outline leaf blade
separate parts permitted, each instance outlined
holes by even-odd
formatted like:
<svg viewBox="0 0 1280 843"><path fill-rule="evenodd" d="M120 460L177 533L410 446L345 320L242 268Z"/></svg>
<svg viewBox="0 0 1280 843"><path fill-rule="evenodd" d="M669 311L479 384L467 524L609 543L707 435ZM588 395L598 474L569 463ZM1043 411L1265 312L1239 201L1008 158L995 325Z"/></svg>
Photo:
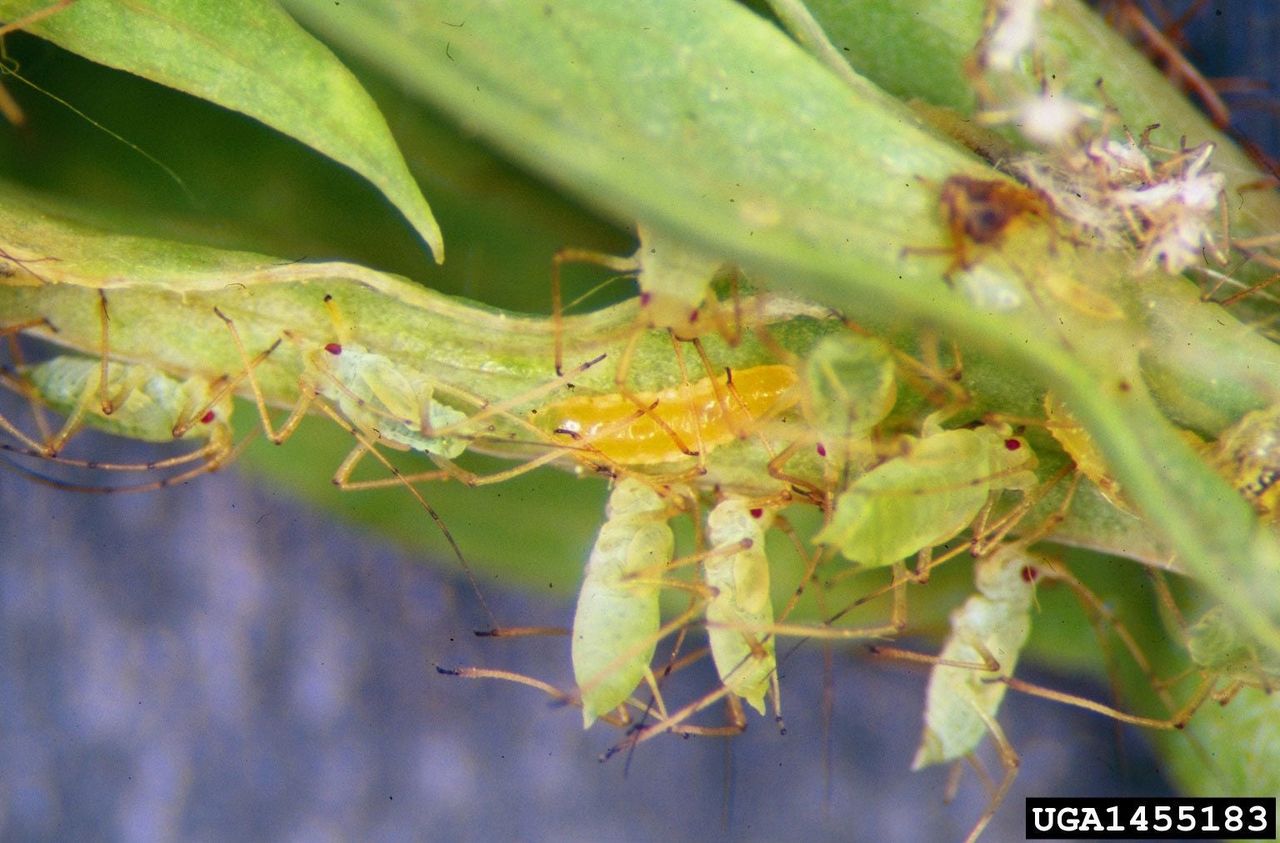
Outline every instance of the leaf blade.
<svg viewBox="0 0 1280 843"><path fill-rule="evenodd" d="M380 110L356 78L329 49L306 32L275 3L246 0L196 4L181 0L79 0L67 8L33 23L28 30L92 61L126 71L248 115L300 141L361 175L377 187L411 224L439 262L444 258L441 230L407 166ZM0 19L16 21L48 4L42 0L0 0Z"/></svg>

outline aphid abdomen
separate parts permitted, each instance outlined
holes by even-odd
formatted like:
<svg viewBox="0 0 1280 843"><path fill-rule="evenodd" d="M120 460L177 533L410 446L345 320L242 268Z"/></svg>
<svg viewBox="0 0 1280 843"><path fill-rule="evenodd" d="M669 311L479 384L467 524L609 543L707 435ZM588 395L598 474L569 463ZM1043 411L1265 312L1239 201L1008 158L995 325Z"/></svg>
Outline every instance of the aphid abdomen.
<svg viewBox="0 0 1280 843"><path fill-rule="evenodd" d="M730 497L718 505L708 517L708 532L713 551L704 562L705 583L714 591L705 612L711 649L721 682L764 715L764 696L771 686L776 669L775 640L770 629L774 622L770 590L770 575L765 546L765 532L772 519L772 511L750 507L748 501Z"/></svg>
<svg viewBox="0 0 1280 843"><path fill-rule="evenodd" d="M728 389L728 374L656 392L578 396L556 403L538 416L540 423L553 425L553 435L571 444L588 446L620 465L659 465L689 458L670 433L693 446L700 446L704 453L743 436L763 420L786 410L795 403L796 372L791 367L773 364L732 371L733 392ZM652 407L642 414L638 407ZM667 430L653 416L660 417Z"/></svg>
<svg viewBox="0 0 1280 843"><path fill-rule="evenodd" d="M660 623L659 598L662 574L674 554L674 536L667 523L666 502L652 488L633 478L623 478L611 493L604 522L590 555L575 614L571 647L575 677L582 696L584 728L625 701L647 672L656 646Z"/></svg>

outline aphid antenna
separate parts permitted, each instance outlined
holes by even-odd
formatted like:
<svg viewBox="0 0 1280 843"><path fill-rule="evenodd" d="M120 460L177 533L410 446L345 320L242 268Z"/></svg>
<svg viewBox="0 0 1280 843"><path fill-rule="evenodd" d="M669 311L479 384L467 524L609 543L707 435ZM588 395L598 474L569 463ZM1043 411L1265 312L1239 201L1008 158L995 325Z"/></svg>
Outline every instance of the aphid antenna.
<svg viewBox="0 0 1280 843"><path fill-rule="evenodd" d="M573 378L579 377L608 358L608 354L603 352L575 366L569 371L552 380L520 394L500 401L490 401L453 385L440 383L437 388L475 407L475 412L459 422L435 428L430 425L428 416L423 416L421 431L425 436L443 438L459 435L469 428L473 429L477 423L496 416L506 419L518 418L514 413L519 407L562 389L573 389Z"/></svg>
<svg viewBox="0 0 1280 843"><path fill-rule="evenodd" d="M517 672L494 668L462 667L449 668L433 663L436 672L442 675L470 679L495 679L523 685L542 692L548 696L553 707L581 707L581 700L574 693L565 691L547 682ZM598 718L618 728L625 728L630 725L630 720L616 712L607 712Z"/></svg>
<svg viewBox="0 0 1280 843"><path fill-rule="evenodd" d="M563 375L563 363L564 345L562 287L561 274L563 265L567 263L586 263L601 266L625 276L634 277L640 270L640 263L634 256L622 257L592 250L573 248L562 248L554 254L552 259L551 290L553 330L553 351L554 369L557 376Z"/></svg>

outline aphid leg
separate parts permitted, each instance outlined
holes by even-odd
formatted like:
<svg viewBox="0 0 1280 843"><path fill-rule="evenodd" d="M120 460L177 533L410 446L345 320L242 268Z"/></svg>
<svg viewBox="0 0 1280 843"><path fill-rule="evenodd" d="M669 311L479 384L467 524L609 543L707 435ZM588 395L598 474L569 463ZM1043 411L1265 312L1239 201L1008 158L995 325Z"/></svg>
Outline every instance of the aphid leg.
<svg viewBox="0 0 1280 843"><path fill-rule="evenodd" d="M741 734L747 728L747 721L741 704L728 688L722 686L674 711L664 720L637 727L624 739L607 750L601 757L603 761L660 735L673 732L681 736L729 737ZM687 723L693 716L713 705L721 699L725 699L729 722L720 726L706 726Z"/></svg>
<svg viewBox="0 0 1280 843"><path fill-rule="evenodd" d="M128 472L153 472L181 466L200 460L200 464L185 471L153 481L139 484L103 486L71 482L43 475L15 464L9 466L32 480L66 491L95 494L140 493L181 485L207 473L212 473L235 459L249 441L249 436L235 444L230 439L230 432L227 428L227 436L213 435L208 443L196 450L170 458L139 463L118 463L100 460L67 458L62 456L46 457L37 451L18 448L0 442L0 451L38 458L54 464L89 470Z"/></svg>
<svg viewBox="0 0 1280 843"><path fill-rule="evenodd" d="M1236 292L1216 302L1223 307L1229 307L1249 296L1263 291L1280 281L1280 273L1276 273L1250 286ZM1215 289L1207 293L1210 301Z"/></svg>
<svg viewBox="0 0 1280 843"><path fill-rule="evenodd" d="M104 350L100 357L98 377L95 381L87 381L85 392L68 415L59 431L45 443L43 449L48 457L55 457L62 451L67 441L82 429L89 406L95 397L104 416L110 416L116 408L124 404L139 385L144 373L136 368L127 371L117 393L109 397L110 386L103 386L102 378L107 374L107 355Z"/></svg>
<svg viewBox="0 0 1280 843"><path fill-rule="evenodd" d="M632 403L667 435L678 450L684 455L703 459L701 451L690 447L684 440L656 410L656 405L652 405L634 392L627 383L631 365L639 340L644 334L638 329L629 339L620 357L615 374L615 391ZM681 373L682 383L687 386L689 382L682 355L677 352L676 359ZM701 425L694 425L695 429L700 435Z"/></svg>
<svg viewBox="0 0 1280 843"><path fill-rule="evenodd" d="M996 790L991 795L986 808L965 839L965 843L975 843L998 811L1016 778L1020 764L1020 759L996 719L975 705L975 712L984 722L991 734L999 755L1004 774Z"/></svg>
<svg viewBox="0 0 1280 843"><path fill-rule="evenodd" d="M0 428L30 449L41 450L53 435L46 416L44 403L40 400L38 392L22 374L25 367L25 359L19 337L25 331L42 327L55 334L58 330L44 316L0 328L0 335L8 341L10 366L0 367L0 384L23 397L30 408L36 428L38 440L28 436L0 412Z"/></svg>
<svg viewBox="0 0 1280 843"><path fill-rule="evenodd" d="M1211 696L1214 686L1214 679L1205 679L1179 711L1169 718L1154 718L1131 714L1087 698L1054 690L1010 677L1002 677L995 681L1002 682L1012 689L1033 696L1094 712L1126 724L1159 730L1181 730L1194 712Z"/></svg>
<svg viewBox="0 0 1280 843"><path fill-rule="evenodd" d="M1062 500L1056 508L1031 530L1019 533L1020 544L1029 545L1046 537L1066 519L1083 475L1074 472L1073 465L1066 465L1031 491L1024 491L1022 499L994 521L990 521L995 498L988 502L975 521L970 549L975 557L983 556L1002 543L1040 503L1044 501L1058 484L1069 475L1073 475Z"/></svg>
<svg viewBox="0 0 1280 843"><path fill-rule="evenodd" d="M890 566L891 582L885 587L858 599L828 617L819 625L794 624L776 621L763 630L778 636L837 641L848 641L874 639L894 638L906 628L908 621L907 593L904 586L915 579L901 562ZM863 627L837 626L837 622L858 608L886 594L891 594L890 618L882 624Z"/></svg>
<svg viewBox="0 0 1280 843"><path fill-rule="evenodd" d="M282 338L278 338L267 348L252 357L248 353L235 322L215 305L214 313L226 324L243 365L241 374L224 388L228 391L238 385L240 378L247 379L256 405L265 435L278 446L290 437L319 395L314 386L302 388L297 401L283 424L277 429L272 422L265 397L254 371L258 365L280 345Z"/></svg>
<svg viewBox="0 0 1280 843"><path fill-rule="evenodd" d="M1009 676L994 677L994 681L1000 681L1019 692L1090 711L1131 725L1160 730L1181 730L1205 701L1214 698L1219 676L1212 671L1194 668L1169 681L1161 682L1156 677L1149 660L1125 624L1111 612L1095 593L1075 577L1059 567L1046 567L1041 570L1047 580L1065 583L1089 615L1100 641L1105 641L1106 635L1103 626L1109 627L1140 671L1147 676L1158 699L1169 715L1165 717L1136 715L1088 698L1044 687ZM1200 676L1197 684L1183 704L1176 704L1167 688L1196 673ZM1162 600L1172 595L1157 588ZM1113 696L1119 696L1113 685Z"/></svg>
<svg viewBox="0 0 1280 843"><path fill-rule="evenodd" d="M110 317L105 293L101 288L98 292L98 305L100 325L100 372L98 381L99 401L103 415L110 416L114 410L117 400L123 400L123 397L114 397L109 395L109 331Z"/></svg>
<svg viewBox="0 0 1280 843"><path fill-rule="evenodd" d="M552 300L553 340L554 351L553 357L556 376L563 375L563 356L564 350L563 327L563 310L561 273L564 263L588 263L598 265L616 272L633 275L640 270L639 263L632 257L621 257L591 250L571 248L565 248L556 252L552 261L551 296Z"/></svg>

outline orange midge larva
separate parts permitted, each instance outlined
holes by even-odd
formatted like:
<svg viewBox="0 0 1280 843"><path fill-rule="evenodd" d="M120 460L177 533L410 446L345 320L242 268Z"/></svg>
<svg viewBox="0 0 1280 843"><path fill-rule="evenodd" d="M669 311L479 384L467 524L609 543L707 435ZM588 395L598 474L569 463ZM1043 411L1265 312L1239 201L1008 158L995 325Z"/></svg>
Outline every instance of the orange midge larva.
<svg viewBox="0 0 1280 843"><path fill-rule="evenodd" d="M554 437L596 450L614 462L625 465L661 464L688 458L676 436L690 449L704 453L753 431L757 422L782 412L796 403L797 373L790 366L774 364L751 367L655 392L616 393L590 396L577 396L556 403L538 414L539 422L552 428ZM640 407L653 408L641 414Z"/></svg>

